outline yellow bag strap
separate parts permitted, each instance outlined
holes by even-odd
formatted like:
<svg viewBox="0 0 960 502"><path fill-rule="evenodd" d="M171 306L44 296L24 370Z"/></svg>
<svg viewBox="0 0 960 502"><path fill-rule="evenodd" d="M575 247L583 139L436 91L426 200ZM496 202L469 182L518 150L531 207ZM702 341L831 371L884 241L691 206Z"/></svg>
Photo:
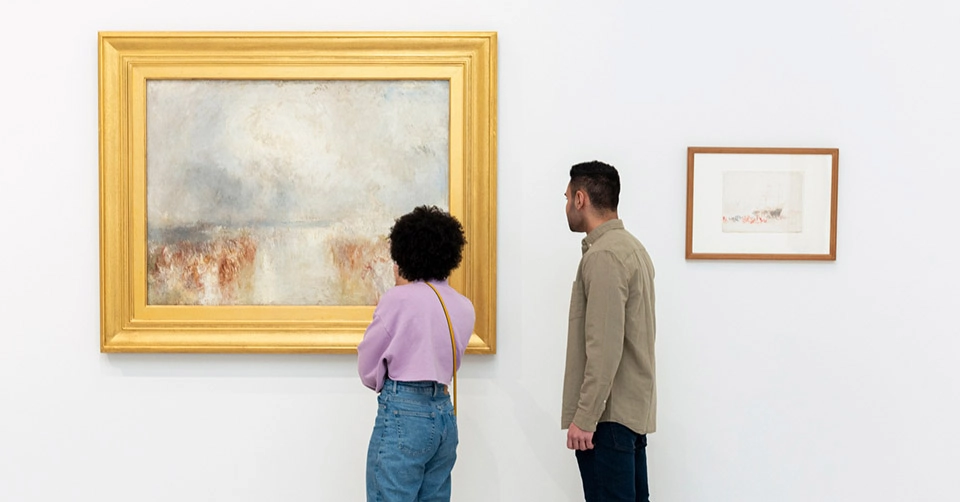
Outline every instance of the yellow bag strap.
<svg viewBox="0 0 960 502"><path fill-rule="evenodd" d="M426 283L435 293L440 301L442 307L446 318L450 334L451 340L453 359L453 387L452 391L453 399L453 409L454 415L456 415L457 409L457 375L457 353L453 327L449 314L442 297L439 292L433 285L428 282Z"/></svg>

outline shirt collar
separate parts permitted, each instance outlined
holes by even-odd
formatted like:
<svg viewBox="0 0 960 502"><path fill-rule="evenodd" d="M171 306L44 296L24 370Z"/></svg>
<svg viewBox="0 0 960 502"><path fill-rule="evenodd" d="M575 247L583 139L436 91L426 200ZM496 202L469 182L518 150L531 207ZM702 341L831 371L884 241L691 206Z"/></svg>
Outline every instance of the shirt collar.
<svg viewBox="0 0 960 502"><path fill-rule="evenodd" d="M589 248L606 233L611 230L620 229L625 229L622 220L616 218L607 221L597 227L589 233L587 235L582 241L582 253L586 253Z"/></svg>
<svg viewBox="0 0 960 502"><path fill-rule="evenodd" d="M418 280L409 282L409 284L418 284L416 283L424 284L429 283L434 285L438 285L449 286L449 279L445 279L441 280L429 280L431 281Z"/></svg>

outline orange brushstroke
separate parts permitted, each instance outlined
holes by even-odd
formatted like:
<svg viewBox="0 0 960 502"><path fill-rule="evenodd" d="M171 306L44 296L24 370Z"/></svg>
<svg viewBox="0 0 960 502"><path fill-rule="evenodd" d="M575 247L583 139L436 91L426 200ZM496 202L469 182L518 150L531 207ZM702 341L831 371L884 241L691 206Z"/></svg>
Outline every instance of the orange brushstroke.
<svg viewBox="0 0 960 502"><path fill-rule="evenodd" d="M257 250L256 241L247 234L236 237L219 237L203 242L181 242L169 245L161 245L151 249L149 263L148 278L151 303L160 304L200 304L206 291L207 296L219 297L220 304L234 304L237 299L237 293L247 288ZM216 282L212 281L210 277L216 277Z"/></svg>
<svg viewBox="0 0 960 502"><path fill-rule="evenodd" d="M339 296L345 304L375 305L379 299L380 293L375 282L377 265L384 265L390 263L388 243L383 239L375 239L340 236L331 239L329 247L339 278Z"/></svg>

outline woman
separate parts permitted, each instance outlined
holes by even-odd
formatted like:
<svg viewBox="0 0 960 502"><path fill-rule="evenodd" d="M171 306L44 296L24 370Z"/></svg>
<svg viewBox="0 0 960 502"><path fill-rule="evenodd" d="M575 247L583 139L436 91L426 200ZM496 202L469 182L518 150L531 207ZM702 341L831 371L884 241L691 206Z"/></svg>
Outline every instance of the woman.
<svg viewBox="0 0 960 502"><path fill-rule="evenodd" d="M421 206L396 220L389 237L397 287L388 290L381 298L358 349L359 374L364 385L378 392L378 414L368 450L366 477L367 501L450 501L451 471L456 459L459 431L448 391L455 365L459 365L474 327L475 315L472 303L446 283L450 274L461 262L465 238L462 226L454 217L434 207ZM454 363L450 329L439 295L446 307L456 342L456 359Z"/></svg>

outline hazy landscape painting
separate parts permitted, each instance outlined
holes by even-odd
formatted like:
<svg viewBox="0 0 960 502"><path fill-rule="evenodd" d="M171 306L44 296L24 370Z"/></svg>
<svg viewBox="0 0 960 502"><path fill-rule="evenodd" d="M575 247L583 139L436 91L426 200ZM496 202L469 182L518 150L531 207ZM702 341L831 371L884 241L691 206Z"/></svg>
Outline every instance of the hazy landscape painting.
<svg viewBox="0 0 960 502"><path fill-rule="evenodd" d="M726 233L798 233L803 231L803 173L798 171L729 171L723 173L722 192L722 231Z"/></svg>
<svg viewBox="0 0 960 502"><path fill-rule="evenodd" d="M414 81L150 80L147 85L147 275L148 305L373 305L394 280L386 236L395 218L424 203L448 209L449 143L449 85L447 81Z"/></svg>

